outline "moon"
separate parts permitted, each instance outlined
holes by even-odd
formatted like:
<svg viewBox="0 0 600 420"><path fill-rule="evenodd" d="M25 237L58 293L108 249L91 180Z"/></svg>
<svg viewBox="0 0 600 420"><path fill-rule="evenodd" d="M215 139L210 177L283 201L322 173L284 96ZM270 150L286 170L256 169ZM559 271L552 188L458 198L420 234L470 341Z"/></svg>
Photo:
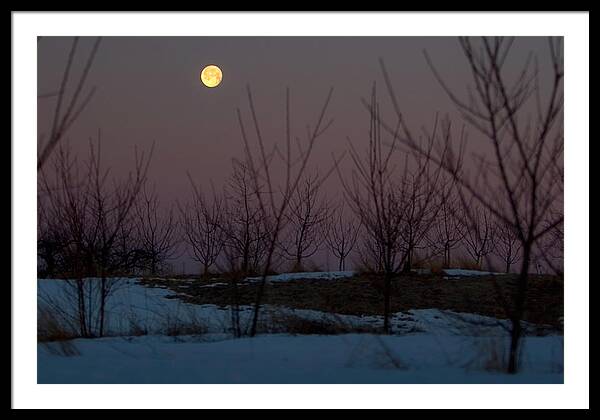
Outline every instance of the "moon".
<svg viewBox="0 0 600 420"><path fill-rule="evenodd" d="M200 76L201 80L206 87L212 88L217 87L221 83L223 75L221 70L218 66L214 65L207 65L202 71Z"/></svg>

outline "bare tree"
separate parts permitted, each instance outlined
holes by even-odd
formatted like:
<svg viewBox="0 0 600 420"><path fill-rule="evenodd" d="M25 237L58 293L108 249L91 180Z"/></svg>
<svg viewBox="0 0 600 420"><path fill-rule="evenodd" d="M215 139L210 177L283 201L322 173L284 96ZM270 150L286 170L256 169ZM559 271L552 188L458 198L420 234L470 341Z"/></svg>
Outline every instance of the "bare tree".
<svg viewBox="0 0 600 420"><path fill-rule="evenodd" d="M378 242L368 229L361 229L363 234L361 235L359 246L357 250L359 260L363 268L368 272L381 274L384 273L383 258L383 253Z"/></svg>
<svg viewBox="0 0 600 420"><path fill-rule="evenodd" d="M453 184L446 184L445 188L440 188L439 195L440 200L439 205L440 206L437 220L432 230L432 237L429 242L433 248L439 250L443 255L443 260L442 264L444 268L450 268L452 261L451 252L460 245L466 234L466 226L464 222L464 216L459 198L453 195Z"/></svg>
<svg viewBox="0 0 600 420"><path fill-rule="evenodd" d="M224 242L224 234L221 228L222 212L222 200L213 193L213 199L209 202L188 174L193 193L193 197L191 202L184 206L180 206L180 212L185 236L188 243L192 250L192 257L201 264L203 277L208 277L210 269L217 260L223 248Z"/></svg>
<svg viewBox="0 0 600 420"><path fill-rule="evenodd" d="M564 268L563 266L564 256L564 227L563 223L553 225L549 233L536 244L536 249L534 253L538 261L543 261L547 272L548 270L558 276L562 276ZM549 220L545 223L550 224L557 217L562 217L562 208L556 209L558 210L549 211Z"/></svg>
<svg viewBox="0 0 600 420"><path fill-rule="evenodd" d="M329 216L327 221L327 225L325 229L325 241L328 248L338 260L338 270L346 270L346 259L355 247L360 229L360 223L355 221L349 220L347 216L344 212L344 202L337 206Z"/></svg>
<svg viewBox="0 0 600 420"><path fill-rule="evenodd" d="M93 223L89 243L95 245L94 264L100 278L100 305L98 335L103 336L105 323L106 303L114 285L112 276L131 270L130 264L135 264L135 260L130 257L130 252L118 252L124 250L119 245L119 239L128 237L133 230L132 211L139 193L144 185L149 164L149 160L144 159L143 153L139 158L136 152L136 165L133 173L130 173L127 179L119 183L108 184L109 169L103 170L101 163L100 148L100 133L99 131L97 151L91 145L90 150L89 168L91 175L88 191L91 205L89 209ZM137 253L137 248L132 251Z"/></svg>
<svg viewBox="0 0 600 420"><path fill-rule="evenodd" d="M477 42L469 38L460 38L460 45L471 71L474 88L468 90L466 100L449 88L425 52L425 57L440 84L466 121L485 139L491 153L474 154L477 170L473 175L461 165L465 150L463 142L457 154L449 141L445 145L451 152L436 158L436 163L444 168L455 180L468 217L472 219L469 204L474 200L499 220L514 227L523 251L518 278L512 301L513 307L509 314L512 325L508 372L515 373L518 369L518 357L523 329L521 323L527 298L528 281L533 248L540 240L562 222L562 215L548 219L548 213L563 196L563 167L562 163L563 133L561 121L563 106L563 81L562 38L548 38L549 58L547 66L551 73L547 91L541 88L538 57L530 53L519 72L507 68L507 60L514 42L513 38L484 38ZM415 141L400 109L398 101L383 62L382 68L395 112L401 123L404 143L422 154L427 153ZM395 128L386 124L386 131L394 132Z"/></svg>
<svg viewBox="0 0 600 420"><path fill-rule="evenodd" d="M76 160L72 158L68 149L60 148L55 163L54 181L41 170L41 197L43 201L46 225L59 238L63 277L70 279L69 283L76 291L80 331L82 336L103 336L105 329L106 303L116 283L114 276L129 273L136 262L137 249L131 246L124 249L123 244L130 244L129 238L133 231L132 210L136 199L145 181L150 159L136 153L135 168L126 179L109 184L109 170L102 170L99 133L97 148L90 142L90 152L82 173ZM100 277L99 282L84 282L84 277Z"/></svg>
<svg viewBox="0 0 600 420"><path fill-rule="evenodd" d="M354 164L354 169L349 180L344 178L338 167L338 175L343 186L347 201L351 209L360 220L366 231L369 248L378 260L378 264L383 268L384 276L384 332L389 334L390 330L389 322L391 287L392 278L403 261L398 261L400 257L400 232L402 228L403 217L402 204L399 193L400 189L393 177L394 169L392 165L392 157L396 151L396 133L392 136L390 148L385 151L381 135L381 128L375 86L373 86L371 98L371 106L373 111L370 115L369 140L366 159L362 157L349 139L350 151L350 156Z"/></svg>
<svg viewBox="0 0 600 420"><path fill-rule="evenodd" d="M494 248L493 253L503 261L505 272L509 273L513 264L517 263L520 259L521 243L519 242L517 234L512 226L502 222L497 222L494 231L495 231L494 240Z"/></svg>
<svg viewBox="0 0 600 420"><path fill-rule="evenodd" d="M293 261L293 271L304 271L303 261L312 256L319 250L325 239L323 232L328 215L328 209L326 203L319 195L320 180L318 175L306 177L291 198L288 211L285 215L286 234L280 242L279 247L284 258Z"/></svg>
<svg viewBox="0 0 600 420"><path fill-rule="evenodd" d="M38 222L38 244L48 238L52 238L54 243L53 248L59 250L59 254L63 264L58 269L57 275L71 280L67 280L73 291L77 314L75 321L79 328L80 335L85 337L91 335L86 304L86 288L83 279L91 272L90 265L89 246L87 246L85 227L89 225L87 210L89 199L79 180L91 177L87 170L82 178L79 174L80 170L70 153L69 149L61 147L54 161L54 178L43 169L39 173L38 201L40 210ZM43 259L44 248L38 248L38 254L42 253Z"/></svg>
<svg viewBox="0 0 600 420"><path fill-rule="evenodd" d="M52 218L52 213L51 209L47 208L48 200L44 195L43 186L42 190L38 192L38 236L37 240L38 260L38 278L44 277L49 278L62 275L65 265L63 248L65 245L64 236L65 238L64 225L55 222Z"/></svg>
<svg viewBox="0 0 600 420"><path fill-rule="evenodd" d="M285 223L285 215L290 201L297 189L314 148L316 141L333 122L324 122L325 115L333 90L328 92L325 102L320 111L316 122L313 127L306 126L306 143L303 145L301 140L296 136L297 153L293 152L291 131L289 89L286 89L285 114L285 144L282 151L275 142L272 147L266 143L259 124L251 91L249 86L247 90L249 107L256 140L256 148L253 150L240 110L237 110L238 118L245 151L245 164L249 171L252 182L252 188L259 205L262 215L261 219L268 228L264 229L269 233L268 248L265 261L261 270L261 281L259 282L249 334L254 337L257 330L259 314L267 276L270 270L275 250L279 240L279 236ZM274 158L282 164L284 173L279 186L273 173ZM328 173L319 182L327 177Z"/></svg>
<svg viewBox="0 0 600 420"><path fill-rule="evenodd" d="M68 55L60 86L58 92L49 92L37 95L39 100L57 97L51 129L48 139L44 141L44 134L40 135L38 139L38 148L40 151L38 158L37 170L40 171L53 151L69 129L79 116L90 101L95 92L95 86L90 90L83 99L81 95L101 41L101 37L98 37L94 43L87 59L85 63L84 68L75 85L75 89L70 99L66 99L66 92L69 85L73 63L75 58L79 42L79 37L75 37ZM38 44L41 38L42 37L38 37Z"/></svg>
<svg viewBox="0 0 600 420"><path fill-rule="evenodd" d="M437 214L440 210L440 201L437 195L441 169L430 165L431 161L427 155L423 156L419 155L414 156L416 163L416 169L411 172L407 153L400 185L400 203L402 212L400 233L404 264L403 271L410 272L412 268L415 252L419 249L426 247L425 240L437 218Z"/></svg>
<svg viewBox="0 0 600 420"><path fill-rule="evenodd" d="M488 255L492 253L494 249L495 233L495 227L491 212L485 208L478 206L475 203L469 213L469 217L465 221L467 228L464 237L464 243L466 251L471 257L478 268L482 268L483 261Z"/></svg>
<svg viewBox="0 0 600 420"><path fill-rule="evenodd" d="M172 205L167 211L161 211L161 204L155 190L149 191L145 186L135 206L137 246L144 258L145 268L149 271L151 275L155 275L161 271L165 262L176 256L177 239L176 235L177 223L174 217Z"/></svg>
<svg viewBox="0 0 600 420"><path fill-rule="evenodd" d="M225 196L223 212L225 216L220 221L220 227L224 234L225 246L224 251L226 258L229 272L238 273L244 277L258 272L266 258L270 234L268 226L263 219L264 215L260 207L252 184L251 175L244 163L233 160L233 172L225 189Z"/></svg>
<svg viewBox="0 0 600 420"><path fill-rule="evenodd" d="M229 277L230 285L231 328L235 337L241 337L245 332L241 325L238 283L246 277L260 272L267 257L270 241L269 225L263 219L265 215L261 210L256 194L261 194L260 190L255 190L251 174L244 162L233 159L233 172L224 189L224 195L223 218L221 218L219 226L224 236L224 253L226 266L224 270Z"/></svg>
<svg viewBox="0 0 600 420"><path fill-rule="evenodd" d="M366 232L366 255L373 255L377 260L375 265L382 268L384 275L384 333L390 333L390 303L392 279L395 274L403 269L410 270L415 250L421 245L435 219L437 209L434 202L434 194L441 170L437 167L431 168L430 159L434 144L433 140L437 134L437 121L432 133L425 132L426 139L423 147L429 151L423 154L407 153L402 172L398 173L395 159L400 153L398 131L400 125L389 131L391 138L386 144L382 137L382 123L374 84L370 103L365 103L370 112L369 140L366 157L362 157L350 141L350 155L354 165L354 169L349 180L345 178L338 169L338 174L350 207L360 220ZM408 157L414 156L414 166L410 166Z"/></svg>

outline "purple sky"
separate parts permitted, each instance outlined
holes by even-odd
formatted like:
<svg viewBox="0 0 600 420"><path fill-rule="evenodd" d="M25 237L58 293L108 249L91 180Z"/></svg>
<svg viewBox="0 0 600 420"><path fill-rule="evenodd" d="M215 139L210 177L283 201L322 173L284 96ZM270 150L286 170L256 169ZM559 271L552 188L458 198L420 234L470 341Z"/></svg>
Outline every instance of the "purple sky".
<svg viewBox="0 0 600 420"><path fill-rule="evenodd" d="M434 78L421 51L426 48L449 85L461 92L470 80L469 69L455 37L110 37L103 40L90 75L88 86L97 86L97 94L67 135L75 152L82 154L87 151L88 139L102 129L103 160L119 174L132 163L134 146L146 150L155 141L155 151L149 177L165 202L186 198L190 188L184 172L189 171L200 185L211 179L218 186L230 173L232 157L241 156L242 143L235 111L238 106L247 116L246 83L252 87L264 133L272 139L283 135L285 87L291 88L293 129L302 136L306 122L313 124L329 87L333 86L335 90L328 114L335 119L334 124L319 141L312 164L324 169L331 164L331 153L341 153L346 147L346 137L350 136L359 147L367 141L369 116L359 99L369 96L373 81L377 81L383 106L389 104L378 62L379 56L384 59L400 100L400 105L414 130L431 125L435 112L448 113L459 122L454 107ZM38 93L57 91L72 38L46 37L38 43ZM512 53L514 59L506 64L516 72L529 51L539 52L543 83L546 75L547 40L543 38L518 38ZM223 70L223 81L219 87L211 89L204 87L199 80L200 71L206 64L217 64ZM53 99L38 100L38 133L48 132L54 105ZM83 37L75 70L78 75L94 39ZM330 194L339 189L338 180L332 176L325 187ZM470 129L472 147L479 147L476 133Z"/></svg>

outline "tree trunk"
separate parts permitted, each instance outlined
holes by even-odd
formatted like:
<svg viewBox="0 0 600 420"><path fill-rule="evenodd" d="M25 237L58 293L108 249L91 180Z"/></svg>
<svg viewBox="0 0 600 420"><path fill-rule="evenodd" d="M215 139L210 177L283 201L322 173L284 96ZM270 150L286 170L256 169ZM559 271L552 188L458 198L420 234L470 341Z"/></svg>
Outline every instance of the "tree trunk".
<svg viewBox="0 0 600 420"><path fill-rule="evenodd" d="M248 275L249 273L249 262L250 256L249 258L250 253L249 248L249 244L246 242L244 245L243 253L242 258L241 270L244 275Z"/></svg>
<svg viewBox="0 0 600 420"><path fill-rule="evenodd" d="M449 268L450 266L450 248L448 244L445 244L444 247L444 263L443 261L444 268Z"/></svg>
<svg viewBox="0 0 600 420"><path fill-rule="evenodd" d="M154 276L157 274L157 262L155 257L152 257L151 266L151 275Z"/></svg>
<svg viewBox="0 0 600 420"><path fill-rule="evenodd" d="M387 270L385 275L384 294L384 327L383 325L384 334L390 334L391 331L389 319L390 317L390 305L391 289L391 285L392 273Z"/></svg>
<svg viewBox="0 0 600 420"><path fill-rule="evenodd" d="M517 373L519 365L519 354L521 342L522 330L521 322L524 312L526 300L528 277L528 273L530 261L531 248L531 244L526 244L524 247L523 260L518 280L517 289L515 299L515 305L511 321L512 327L511 336L510 353L507 371L511 374Z"/></svg>
<svg viewBox="0 0 600 420"><path fill-rule="evenodd" d="M294 271L300 272L303 271L302 266L302 255L298 253L296 257L295 268L294 266Z"/></svg>
<svg viewBox="0 0 600 420"><path fill-rule="evenodd" d="M405 262L403 271L406 273L410 273L412 269L413 255L413 246L415 245L410 245L407 252L406 256L406 260Z"/></svg>
<svg viewBox="0 0 600 420"><path fill-rule="evenodd" d="M232 318L232 327L233 333L235 338L240 338L242 334L241 333L240 321L239 312L239 303L237 285L237 280L234 275L232 279L232 300L231 304Z"/></svg>
<svg viewBox="0 0 600 420"><path fill-rule="evenodd" d="M103 337L104 331L105 312L106 294L107 294L106 289L106 279L103 274L103 276L101 280L101 292L100 299L101 297L100 306L100 320L99 331L98 333L99 337Z"/></svg>
<svg viewBox="0 0 600 420"><path fill-rule="evenodd" d="M83 279L78 279L76 284L77 288L78 310L79 314L80 334L84 337L88 337L87 323L86 318L85 298L83 284Z"/></svg>

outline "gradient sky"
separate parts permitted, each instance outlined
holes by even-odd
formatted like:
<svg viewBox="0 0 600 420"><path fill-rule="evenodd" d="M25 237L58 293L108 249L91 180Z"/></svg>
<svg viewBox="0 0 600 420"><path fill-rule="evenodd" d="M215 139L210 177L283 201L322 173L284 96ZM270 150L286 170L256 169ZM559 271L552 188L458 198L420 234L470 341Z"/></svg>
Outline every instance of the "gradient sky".
<svg viewBox="0 0 600 420"><path fill-rule="evenodd" d="M412 127L431 126L435 113L448 113L458 120L454 107L434 78L421 51L427 50L450 86L461 92L470 81L469 69L455 37L108 37L103 40L90 75L88 86L97 86L97 94L67 135L76 153L86 153L89 139L102 129L103 161L118 173L132 165L134 146L147 150L155 141L155 151L148 178L155 183L163 201L185 200L190 187L185 172L189 171L200 185L212 180L217 186L230 174L231 158L242 155L242 143L236 112L238 107L248 116L245 86L250 84L256 101L259 120L266 135L272 138L283 138L285 87L291 88L292 126L299 135L303 135L305 123L314 124L321 105L330 86L335 88L328 114L336 120L315 148L313 164L321 169L331 165L331 154L345 151L347 135L359 146L366 144L369 116L359 99L369 96L372 83L376 80L383 104L389 104L378 62L379 56L384 59L406 117ZM42 94L58 90L72 38L44 37L38 44L38 93ZM516 74L529 51L539 52L543 83L549 73L546 68L547 42L545 38L521 37L515 43L508 69ZM211 89L204 87L199 80L200 71L206 64L217 64L223 70L223 81L219 87ZM54 99L39 99L38 104L38 133L48 133L54 107ZM83 37L74 74L79 74L94 39ZM332 176L325 187L332 195L339 189L339 181ZM471 145L479 148L476 134L471 130Z"/></svg>

